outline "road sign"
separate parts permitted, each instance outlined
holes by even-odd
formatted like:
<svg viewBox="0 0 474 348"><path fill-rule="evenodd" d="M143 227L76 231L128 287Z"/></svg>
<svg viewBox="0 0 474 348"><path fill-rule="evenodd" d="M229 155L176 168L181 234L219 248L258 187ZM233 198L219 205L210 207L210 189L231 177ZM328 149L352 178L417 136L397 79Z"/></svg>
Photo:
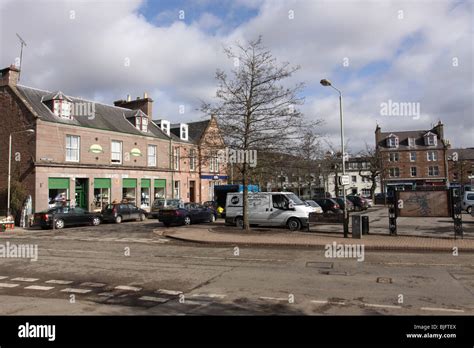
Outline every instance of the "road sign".
<svg viewBox="0 0 474 348"><path fill-rule="evenodd" d="M349 175L342 175L338 177L338 181L339 185L343 186L348 185L349 185L350 181L350 179Z"/></svg>

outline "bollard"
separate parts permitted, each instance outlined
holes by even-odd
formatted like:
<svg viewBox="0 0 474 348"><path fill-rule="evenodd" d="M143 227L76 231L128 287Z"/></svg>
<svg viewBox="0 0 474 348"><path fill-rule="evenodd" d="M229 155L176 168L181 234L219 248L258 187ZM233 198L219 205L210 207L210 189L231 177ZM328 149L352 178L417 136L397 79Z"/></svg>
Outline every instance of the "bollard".
<svg viewBox="0 0 474 348"><path fill-rule="evenodd" d="M365 216L367 215L363 216L362 217L362 234L364 235L368 235L369 233L369 216Z"/></svg>
<svg viewBox="0 0 474 348"><path fill-rule="evenodd" d="M361 216L359 215L353 215L352 218L352 237L356 239L361 239Z"/></svg>

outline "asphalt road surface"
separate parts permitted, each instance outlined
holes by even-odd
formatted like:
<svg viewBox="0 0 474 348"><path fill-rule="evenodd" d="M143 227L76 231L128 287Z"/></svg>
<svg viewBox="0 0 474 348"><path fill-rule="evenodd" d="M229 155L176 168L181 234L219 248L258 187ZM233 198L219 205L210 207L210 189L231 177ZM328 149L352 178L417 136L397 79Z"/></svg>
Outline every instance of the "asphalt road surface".
<svg viewBox="0 0 474 348"><path fill-rule="evenodd" d="M365 251L364 261L344 258L326 258L323 250L290 248L228 247L193 244L173 241L152 231L164 229L155 219L144 223L134 222L87 227L67 228L60 231L39 231L21 236L0 237L0 243L38 245L38 260L0 257L0 315L78 314L157 315L183 315L296 314L322 315L329 314L369 314L474 315L474 254L417 253Z"/></svg>

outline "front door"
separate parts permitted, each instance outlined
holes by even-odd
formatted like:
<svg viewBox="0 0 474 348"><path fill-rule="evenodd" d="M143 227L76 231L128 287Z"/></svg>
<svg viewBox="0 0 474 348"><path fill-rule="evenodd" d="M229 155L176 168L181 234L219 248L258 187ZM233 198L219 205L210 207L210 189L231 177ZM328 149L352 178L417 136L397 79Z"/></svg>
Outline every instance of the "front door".
<svg viewBox="0 0 474 348"><path fill-rule="evenodd" d="M75 186L75 204L76 206L87 210L87 201L88 179L82 178L77 178L75 181L76 185Z"/></svg>
<svg viewBox="0 0 474 348"><path fill-rule="evenodd" d="M189 196L190 202L195 202L195 181L190 181L189 184Z"/></svg>

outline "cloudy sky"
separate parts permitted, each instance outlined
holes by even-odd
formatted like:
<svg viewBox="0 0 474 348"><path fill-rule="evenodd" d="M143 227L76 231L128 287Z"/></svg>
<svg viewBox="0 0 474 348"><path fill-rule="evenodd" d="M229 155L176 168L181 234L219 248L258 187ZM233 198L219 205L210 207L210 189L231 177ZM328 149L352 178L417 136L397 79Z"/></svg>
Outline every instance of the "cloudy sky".
<svg viewBox="0 0 474 348"><path fill-rule="evenodd" d="M474 147L474 78L473 1L433 1L300 0L159 0L68 1L0 0L0 66L5 67L15 62L19 54L19 43L15 33L19 33L27 43L24 53L21 84L52 91L61 90L67 94L112 104L114 100L140 96L146 91L154 100L154 118L165 118L175 122L199 120L203 117L198 110L201 100L212 101L216 89L215 72L217 68L228 70L234 64L223 55L223 47L263 36L263 42L279 61L287 61L302 68L288 83L305 82L305 103L301 109L309 120L322 119L321 133L337 145L339 133L338 97L336 91L318 84L322 78L329 78L344 94L345 129L351 151L355 152L374 142L374 130L377 123L382 127L382 131L420 129L428 129L440 119L444 124L446 136L454 147ZM413 109L404 115L396 115L396 103L412 103ZM387 115L381 109L390 101L393 108ZM178 112L184 104L184 114Z"/></svg>

